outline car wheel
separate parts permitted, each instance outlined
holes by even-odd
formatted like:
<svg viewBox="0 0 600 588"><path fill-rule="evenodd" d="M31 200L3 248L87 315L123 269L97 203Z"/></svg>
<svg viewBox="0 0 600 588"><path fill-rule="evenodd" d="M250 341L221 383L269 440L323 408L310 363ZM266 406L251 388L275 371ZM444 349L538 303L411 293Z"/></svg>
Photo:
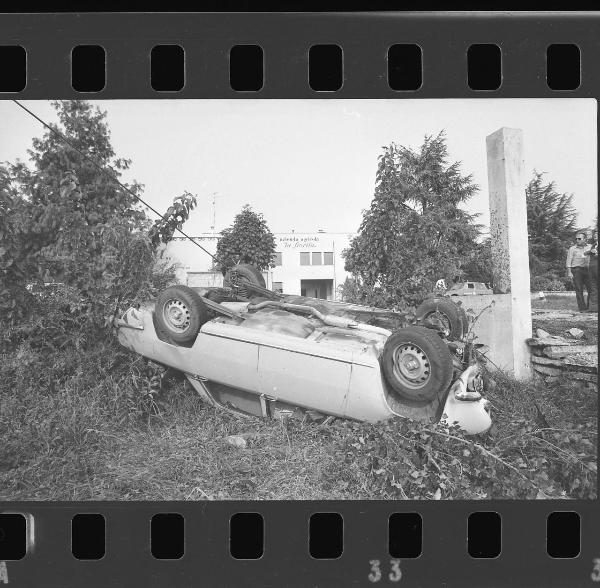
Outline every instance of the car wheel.
<svg viewBox="0 0 600 588"><path fill-rule="evenodd" d="M165 289L158 297L155 307L155 317L160 331L166 333L173 342L179 344L188 344L194 341L202 325L210 319L207 308L199 294L194 290L186 286L177 285Z"/></svg>
<svg viewBox="0 0 600 588"><path fill-rule="evenodd" d="M468 328L468 319L463 307L446 298L432 298L424 301L416 310L416 318L421 321L433 318L438 320L442 325L444 337L455 340L463 338L467 334Z"/></svg>
<svg viewBox="0 0 600 588"><path fill-rule="evenodd" d="M400 329L392 334L388 339L385 344L382 356L382 366L385 379L390 386L399 396L412 401L432 401L440 391L445 391L451 382L453 371L452 357L449 349L442 339L433 331L424 327L413 326Z"/></svg>
<svg viewBox="0 0 600 588"><path fill-rule="evenodd" d="M223 280L224 287L237 288L240 292L240 294L246 296L247 294L244 289L244 283L250 283L266 289L266 284L262 274L253 264L239 264L227 270Z"/></svg>

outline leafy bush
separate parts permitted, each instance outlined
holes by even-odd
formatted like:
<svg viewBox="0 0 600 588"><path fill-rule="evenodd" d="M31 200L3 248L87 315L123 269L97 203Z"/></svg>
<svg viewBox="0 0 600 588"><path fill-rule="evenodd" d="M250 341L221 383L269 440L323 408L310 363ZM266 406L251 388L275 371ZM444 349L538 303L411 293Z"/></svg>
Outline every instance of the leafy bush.
<svg viewBox="0 0 600 588"><path fill-rule="evenodd" d="M565 285L563 281L556 279L550 281L549 287L549 291L565 291Z"/></svg>
<svg viewBox="0 0 600 588"><path fill-rule="evenodd" d="M595 395L579 393L580 402L573 402L574 395L565 394L564 388L541 389L532 384L525 386L500 374L495 377L495 393L490 394L495 425L490 433L477 436L464 436L460 430L440 424L424 424L401 418L376 425L339 421L332 430L336 454L325 474L332 488L342 491L348 497L395 499L447 499L595 498L597 493L596 456L596 420L597 400Z"/></svg>
<svg viewBox="0 0 600 588"><path fill-rule="evenodd" d="M547 273L547 274L536 276L532 276L530 280L531 290L536 292L539 291L549 292L558 291L566 291L566 282L571 282L570 279L560 278L556 273Z"/></svg>
<svg viewBox="0 0 600 588"><path fill-rule="evenodd" d="M549 278L542 276L531 276L530 281L530 287L531 291L536 291L534 292L543 291L549 291L551 290L550 286L552 282Z"/></svg>
<svg viewBox="0 0 600 588"><path fill-rule="evenodd" d="M11 352L0 355L0 395L2 402L0 413L0 430L3 442L0 446L0 464L10 464L14 467L37 459L48 452L56 456L85 454L90 445L98 441L98 433L109 425L116 427L138 426L157 412L149 393L152 376L146 369L145 361L121 348L116 341L108 340L82 350L33 346L27 341Z"/></svg>

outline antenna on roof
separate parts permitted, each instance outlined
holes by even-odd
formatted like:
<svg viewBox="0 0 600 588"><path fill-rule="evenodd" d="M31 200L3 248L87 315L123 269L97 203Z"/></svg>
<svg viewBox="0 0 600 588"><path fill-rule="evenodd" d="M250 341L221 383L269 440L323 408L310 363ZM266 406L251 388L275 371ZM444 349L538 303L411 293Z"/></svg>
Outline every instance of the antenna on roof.
<svg viewBox="0 0 600 588"><path fill-rule="evenodd" d="M216 198L217 192L212 192L213 199L212 203L213 207L213 222L211 228L211 229L214 233L215 229L216 223Z"/></svg>

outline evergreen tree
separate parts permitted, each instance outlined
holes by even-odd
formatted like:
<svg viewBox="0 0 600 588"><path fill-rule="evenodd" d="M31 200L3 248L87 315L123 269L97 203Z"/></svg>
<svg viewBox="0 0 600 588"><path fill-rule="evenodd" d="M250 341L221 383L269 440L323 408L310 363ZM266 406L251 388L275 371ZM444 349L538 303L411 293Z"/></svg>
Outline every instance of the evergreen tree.
<svg viewBox="0 0 600 588"><path fill-rule="evenodd" d="M374 197L369 210L364 212L358 234L345 252L345 269L352 273L360 292L354 296L355 301L382 306L401 306L404 302L417 303L433 290L436 281L441 278L452 281L453 277L463 277L465 266L472 263L482 250L476 243L481 228L474 223L476 216L461 208L478 190L470 175L461 175L459 162L449 164L445 136L443 131L434 137L426 136L420 149L416 150L393 143L384 148L379 160Z"/></svg>
<svg viewBox="0 0 600 588"><path fill-rule="evenodd" d="M556 191L554 182L544 183L543 173L534 171L533 177L526 188L527 212L527 219L529 238L529 257L530 269L532 276L540 276L546 274L551 278L564 274L564 263L567 248L572 244L573 235L577 228L576 223L577 213L572 203L573 195L564 193L560 194Z"/></svg>

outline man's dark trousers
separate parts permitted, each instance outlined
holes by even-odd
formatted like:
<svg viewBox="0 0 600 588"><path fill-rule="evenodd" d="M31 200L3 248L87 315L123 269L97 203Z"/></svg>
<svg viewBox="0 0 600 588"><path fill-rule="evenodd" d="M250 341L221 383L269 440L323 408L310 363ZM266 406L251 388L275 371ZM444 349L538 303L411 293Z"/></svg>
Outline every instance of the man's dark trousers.
<svg viewBox="0 0 600 588"><path fill-rule="evenodd" d="M576 294L577 305L579 310L583 311L587 309L589 302L589 297L592 289L590 275L587 267L572 267L571 269L573 276L573 282ZM587 291L588 297L588 303L585 302L583 292L584 286Z"/></svg>
<svg viewBox="0 0 600 588"><path fill-rule="evenodd" d="M598 285L597 262L597 256L590 256L589 270L589 274L592 288L591 292L588 303L589 310L598 311Z"/></svg>

